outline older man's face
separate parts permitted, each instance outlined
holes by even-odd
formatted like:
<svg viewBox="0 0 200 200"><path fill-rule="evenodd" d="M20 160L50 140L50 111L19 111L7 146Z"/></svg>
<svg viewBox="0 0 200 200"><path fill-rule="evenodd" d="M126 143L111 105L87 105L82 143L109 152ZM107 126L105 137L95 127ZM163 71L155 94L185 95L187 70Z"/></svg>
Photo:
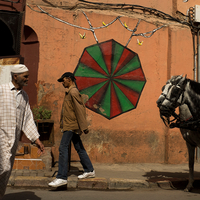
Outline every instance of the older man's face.
<svg viewBox="0 0 200 200"><path fill-rule="evenodd" d="M18 75L17 76L16 83L21 87L29 85L28 84L29 76L29 72L28 71L23 73L22 73Z"/></svg>

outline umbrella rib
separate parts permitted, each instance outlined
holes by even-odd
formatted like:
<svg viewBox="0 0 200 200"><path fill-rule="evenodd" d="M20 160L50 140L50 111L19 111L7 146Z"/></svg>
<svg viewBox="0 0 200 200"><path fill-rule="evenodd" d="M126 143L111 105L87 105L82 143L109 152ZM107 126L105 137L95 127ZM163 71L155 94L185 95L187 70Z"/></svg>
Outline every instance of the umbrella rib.
<svg viewBox="0 0 200 200"><path fill-rule="evenodd" d="M137 103L139 99L140 93L132 89L131 89L125 85L119 82L115 81L115 84L116 86L123 94L134 107L136 107ZM127 91L132 91L134 98L132 97L127 96L127 94L125 94L125 92L121 89L124 89L119 87L120 85L125 88L126 88Z"/></svg>
<svg viewBox="0 0 200 200"><path fill-rule="evenodd" d="M84 65L84 67L88 68L105 77L104 78L109 78L106 75L101 73L101 72L98 71L95 69L90 67L90 66L85 65L84 63L82 63ZM92 78L96 78L96 77L91 77L91 76L88 76ZM106 73L104 69L101 68ZM99 65L97 62L95 61ZM100 78L101 78L101 77ZM103 77L102 78L103 78Z"/></svg>
<svg viewBox="0 0 200 200"><path fill-rule="evenodd" d="M123 83L119 80L118 79L114 79L114 81L123 86L124 87L125 87L130 90L134 91L134 92L139 94L139 92L140 94L146 82L145 80L123 80L122 78L122 81L132 81L137 82L141 84L143 84L140 89L138 89L134 87L130 87Z"/></svg>
<svg viewBox="0 0 200 200"><path fill-rule="evenodd" d="M109 77L107 76L108 74L104 68L102 67L101 67L100 63L98 63L96 59L91 55L90 55L93 60L95 63L96 65L94 65L94 63L90 63L90 64L92 66L86 65L86 63L81 62L83 65L89 68L90 68L95 71L105 76L105 77ZM104 73L105 71L105 74L93 68L97 65L99 67L99 69L101 69ZM102 58L105 64L105 62L102 54Z"/></svg>
<svg viewBox="0 0 200 200"><path fill-rule="evenodd" d="M128 64L135 58L136 58L137 54L136 53L132 54L129 53L128 55L126 50L126 52L125 51L126 49L125 48L121 56L123 55L127 56L126 57L123 61L119 67L116 67L113 73L114 76L116 76L116 74L120 72L122 70L123 70L124 67Z"/></svg>
<svg viewBox="0 0 200 200"><path fill-rule="evenodd" d="M117 94L115 90L113 81L111 81L111 95L110 104L112 105L110 110L110 114L111 118L122 113L122 110L121 105L117 96ZM114 109L113 105L114 107L114 102L115 104L115 109Z"/></svg>
<svg viewBox="0 0 200 200"><path fill-rule="evenodd" d="M100 107L99 105L100 103L103 99L105 95L105 92L102 91L103 88L106 92L107 87L108 89L109 83L108 85L109 81L105 81L105 82L99 90L94 92L92 96L89 98L88 102L91 101L94 103L92 104L93 106L95 102L96 107L93 107L93 109L99 109ZM97 99L96 98L96 97L101 97ZM100 89L101 93L99 93L99 91ZM95 95L95 99L94 97Z"/></svg>
<svg viewBox="0 0 200 200"><path fill-rule="evenodd" d="M121 111L124 112L131 109L135 108L135 106L132 102L128 97L129 96L125 95L124 91L122 91L116 83L117 82L113 81L113 85L115 86L115 91L117 87L118 92L116 92L119 102L120 108L121 106ZM124 100L125 101L127 102L125 103L123 103ZM128 90L130 90L129 87ZM131 106L131 108L128 107ZM120 97L121 95L121 99ZM123 101L121 100L123 99Z"/></svg>

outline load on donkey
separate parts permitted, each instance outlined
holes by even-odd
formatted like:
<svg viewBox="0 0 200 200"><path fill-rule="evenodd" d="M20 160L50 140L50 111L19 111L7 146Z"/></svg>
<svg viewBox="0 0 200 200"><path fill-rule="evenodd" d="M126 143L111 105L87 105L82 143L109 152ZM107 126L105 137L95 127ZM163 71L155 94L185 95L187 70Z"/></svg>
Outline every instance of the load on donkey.
<svg viewBox="0 0 200 200"><path fill-rule="evenodd" d="M160 116L164 123L171 128L177 127L180 128L181 133L186 143L188 149L189 157L189 182L184 191L189 191L193 188L194 176L194 167L195 149L197 146L200 147L200 83L198 83L180 75L178 76L174 76L168 80L165 86L163 86L161 95L156 102L160 112ZM175 109L179 106L179 115L175 114ZM174 118L172 121L170 117Z"/></svg>

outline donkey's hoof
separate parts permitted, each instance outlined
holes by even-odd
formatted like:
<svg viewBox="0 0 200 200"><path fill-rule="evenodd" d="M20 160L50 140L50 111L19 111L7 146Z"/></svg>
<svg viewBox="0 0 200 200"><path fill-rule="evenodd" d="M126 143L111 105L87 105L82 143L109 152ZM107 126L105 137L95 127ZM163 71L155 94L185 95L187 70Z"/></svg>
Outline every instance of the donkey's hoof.
<svg viewBox="0 0 200 200"><path fill-rule="evenodd" d="M190 187L186 187L184 190L184 192L192 192L190 191L194 188L192 187L188 186Z"/></svg>

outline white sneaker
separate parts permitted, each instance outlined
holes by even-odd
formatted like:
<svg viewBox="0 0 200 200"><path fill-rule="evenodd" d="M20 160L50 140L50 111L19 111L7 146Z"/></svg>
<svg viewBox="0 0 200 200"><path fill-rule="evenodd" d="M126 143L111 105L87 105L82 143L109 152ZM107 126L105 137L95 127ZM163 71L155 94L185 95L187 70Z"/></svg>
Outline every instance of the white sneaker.
<svg viewBox="0 0 200 200"><path fill-rule="evenodd" d="M95 176L95 171L94 170L91 172L85 172L81 175L78 176L78 179L90 178L94 178Z"/></svg>
<svg viewBox="0 0 200 200"><path fill-rule="evenodd" d="M67 180L61 179L56 179L58 178L54 179L53 181L48 184L49 186L54 187L58 187L64 185L68 184L67 183Z"/></svg>

